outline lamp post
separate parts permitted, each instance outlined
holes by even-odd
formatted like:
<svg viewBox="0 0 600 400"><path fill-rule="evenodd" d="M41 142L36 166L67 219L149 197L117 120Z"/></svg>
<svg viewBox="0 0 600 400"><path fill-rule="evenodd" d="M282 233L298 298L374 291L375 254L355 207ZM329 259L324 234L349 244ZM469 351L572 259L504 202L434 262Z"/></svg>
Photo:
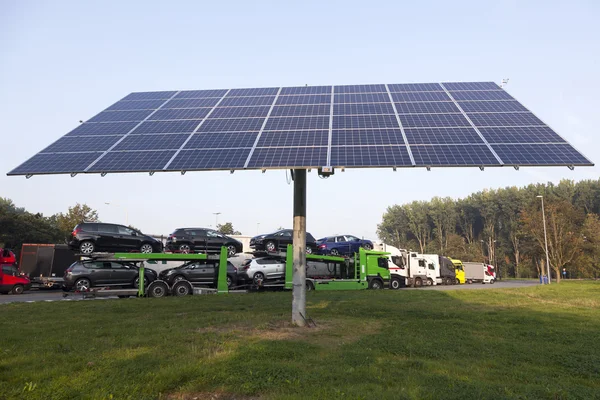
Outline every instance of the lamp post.
<svg viewBox="0 0 600 400"><path fill-rule="evenodd" d="M259 230L260 222L258 222L257 225L257 229L256 234L259 235Z"/></svg>
<svg viewBox="0 0 600 400"><path fill-rule="evenodd" d="M543 223L544 231L545 249L547 265L548 285L549 284L551 283L550 264L549 262L548 245L547 240L546 223L545 216L544 203L544 199L542 195L535 196L541 199L542 209Z"/></svg>
<svg viewBox="0 0 600 400"><path fill-rule="evenodd" d="M213 213L216 217L215 229L218 229L218 216L222 213L220 212L215 212Z"/></svg>
<svg viewBox="0 0 600 400"><path fill-rule="evenodd" d="M109 202L105 202L104 204L109 206L113 205L112 206L119 208L121 208L124 210L125 214L125 221L127 226L129 226L128 219L128 212L126 208L121 206L120 205Z"/></svg>

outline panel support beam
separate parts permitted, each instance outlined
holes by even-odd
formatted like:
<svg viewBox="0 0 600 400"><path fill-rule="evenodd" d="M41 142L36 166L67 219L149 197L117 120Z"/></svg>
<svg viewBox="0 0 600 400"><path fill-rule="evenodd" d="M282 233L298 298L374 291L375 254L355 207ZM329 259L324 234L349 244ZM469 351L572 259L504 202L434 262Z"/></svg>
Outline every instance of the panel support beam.
<svg viewBox="0 0 600 400"><path fill-rule="evenodd" d="M294 189L294 197L293 238L293 289L292 312L292 324L302 327L306 325L306 222L306 169L293 169Z"/></svg>

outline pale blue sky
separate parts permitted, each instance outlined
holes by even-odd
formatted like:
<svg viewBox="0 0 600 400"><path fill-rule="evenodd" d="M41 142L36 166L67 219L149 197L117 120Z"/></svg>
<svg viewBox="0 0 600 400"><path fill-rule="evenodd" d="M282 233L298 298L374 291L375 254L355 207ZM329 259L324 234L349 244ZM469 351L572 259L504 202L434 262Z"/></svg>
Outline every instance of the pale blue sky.
<svg viewBox="0 0 600 400"><path fill-rule="evenodd" d="M214 225L214 212L221 211L220 222L230 221L245 234L267 231L292 224L292 186L287 184L285 171L239 171L232 175L224 172L166 173L148 174L59 176L7 177L6 173L85 120L132 91L278 86L455 81L496 81L511 78L507 90L597 164L600 141L597 134L600 104L598 72L600 65L600 1L427 1L411 2L389 1L251 1L202 2L198 1L0 1L0 129L3 145L0 154L0 194L33 212L49 215L81 201L97 209L104 221L124 222L126 207L130 223L146 232L168 234L177 227ZM313 171L308 178L308 230L318 237L336 233L349 233L373 238L386 206L438 196L463 197L477 190L564 179L598 179L598 167L569 169L543 168L447 169L350 170L323 181ZM105 201L122 207L105 206Z"/></svg>

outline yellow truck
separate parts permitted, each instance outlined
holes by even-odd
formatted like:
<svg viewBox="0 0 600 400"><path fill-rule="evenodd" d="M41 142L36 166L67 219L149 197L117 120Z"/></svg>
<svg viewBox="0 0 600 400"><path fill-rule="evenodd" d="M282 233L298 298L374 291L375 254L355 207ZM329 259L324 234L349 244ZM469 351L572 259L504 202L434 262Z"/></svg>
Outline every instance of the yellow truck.
<svg viewBox="0 0 600 400"><path fill-rule="evenodd" d="M465 284L466 281L464 267L462 261L460 260L449 258L454 265L455 269L455 274L457 282L461 284Z"/></svg>

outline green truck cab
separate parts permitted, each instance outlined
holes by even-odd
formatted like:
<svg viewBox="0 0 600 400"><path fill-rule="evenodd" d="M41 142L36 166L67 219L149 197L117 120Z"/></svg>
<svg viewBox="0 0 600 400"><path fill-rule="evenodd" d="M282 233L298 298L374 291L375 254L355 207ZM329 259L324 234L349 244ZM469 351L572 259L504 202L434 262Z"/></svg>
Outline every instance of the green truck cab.
<svg viewBox="0 0 600 400"><path fill-rule="evenodd" d="M306 279L306 290L349 290L372 289L382 289L389 286L390 278L390 273L388 265L388 257L390 253L378 251L368 250L360 248L358 253L355 254L353 259L336 256L331 256L307 255L307 262L315 261L327 263L331 265L333 271L329 277L309 278ZM286 262L285 289L292 289L293 285L292 280L293 262L292 245L287 247Z"/></svg>

